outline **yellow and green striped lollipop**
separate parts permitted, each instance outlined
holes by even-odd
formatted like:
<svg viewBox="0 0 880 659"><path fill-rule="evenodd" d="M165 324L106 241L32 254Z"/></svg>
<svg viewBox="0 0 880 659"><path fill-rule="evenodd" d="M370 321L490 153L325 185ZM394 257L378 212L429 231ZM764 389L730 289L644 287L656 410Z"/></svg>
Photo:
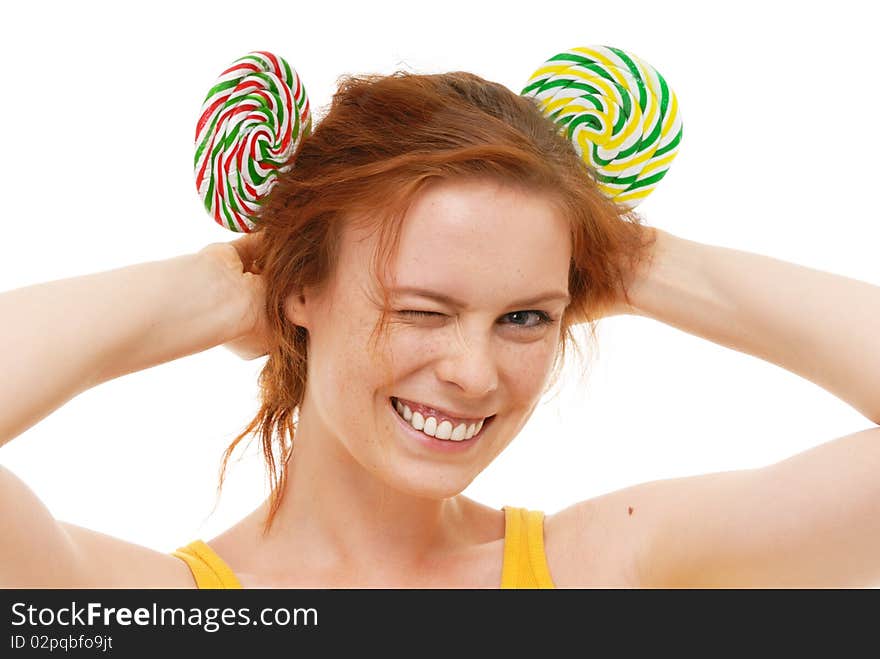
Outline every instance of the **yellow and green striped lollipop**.
<svg viewBox="0 0 880 659"><path fill-rule="evenodd" d="M608 46L589 46L574 48L551 57L529 79L520 95L534 98L544 115L555 122L593 172L602 192L622 206L633 208L643 200L666 174L682 140L682 124L676 96L663 77L647 62L621 49Z"/></svg>

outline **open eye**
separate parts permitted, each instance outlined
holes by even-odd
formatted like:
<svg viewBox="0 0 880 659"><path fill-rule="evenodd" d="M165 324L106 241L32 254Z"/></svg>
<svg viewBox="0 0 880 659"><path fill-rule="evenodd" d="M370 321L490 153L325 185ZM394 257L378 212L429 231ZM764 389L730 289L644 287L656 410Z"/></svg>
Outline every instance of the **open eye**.
<svg viewBox="0 0 880 659"><path fill-rule="evenodd" d="M527 311L518 311L509 313L504 317L514 317L527 318L529 313L538 320L532 324L524 324L517 322L512 323L513 325L525 328L536 328L545 325L551 324L556 321L543 311L533 310Z"/></svg>

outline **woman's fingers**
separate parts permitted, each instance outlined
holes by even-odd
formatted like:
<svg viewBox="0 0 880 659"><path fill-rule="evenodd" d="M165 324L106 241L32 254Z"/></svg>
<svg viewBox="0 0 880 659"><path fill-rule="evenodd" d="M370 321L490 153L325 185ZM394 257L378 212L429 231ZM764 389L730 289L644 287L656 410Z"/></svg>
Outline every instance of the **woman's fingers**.
<svg viewBox="0 0 880 659"><path fill-rule="evenodd" d="M262 236L257 232L253 232L230 242L235 248L239 255L245 272L259 273L260 269L255 262L262 254L261 246L262 242Z"/></svg>

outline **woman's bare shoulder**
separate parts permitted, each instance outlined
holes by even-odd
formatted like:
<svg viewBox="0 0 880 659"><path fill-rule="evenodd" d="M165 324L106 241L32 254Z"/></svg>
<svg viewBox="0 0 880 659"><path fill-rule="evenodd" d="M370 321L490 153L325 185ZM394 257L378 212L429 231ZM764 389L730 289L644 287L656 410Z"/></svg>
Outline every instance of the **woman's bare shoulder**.
<svg viewBox="0 0 880 659"><path fill-rule="evenodd" d="M545 550L549 569L556 587L607 587L636 588L642 585L642 561L647 552L651 513L644 505L638 485L579 502L553 514L546 516L544 524Z"/></svg>
<svg viewBox="0 0 880 659"><path fill-rule="evenodd" d="M76 583L58 584L53 587L84 588L196 588L195 582L187 564L177 557L86 528L65 522L58 522L68 534L76 547L79 568L76 574Z"/></svg>

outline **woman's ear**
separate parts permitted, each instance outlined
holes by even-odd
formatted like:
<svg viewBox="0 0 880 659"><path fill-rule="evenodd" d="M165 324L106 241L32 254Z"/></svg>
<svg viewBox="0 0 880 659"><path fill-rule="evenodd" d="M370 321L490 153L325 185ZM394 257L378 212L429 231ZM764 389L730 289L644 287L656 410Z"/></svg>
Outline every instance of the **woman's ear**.
<svg viewBox="0 0 880 659"><path fill-rule="evenodd" d="M301 290L295 291L288 295L284 305L285 314L288 320L295 325L310 329L309 307L305 291Z"/></svg>

